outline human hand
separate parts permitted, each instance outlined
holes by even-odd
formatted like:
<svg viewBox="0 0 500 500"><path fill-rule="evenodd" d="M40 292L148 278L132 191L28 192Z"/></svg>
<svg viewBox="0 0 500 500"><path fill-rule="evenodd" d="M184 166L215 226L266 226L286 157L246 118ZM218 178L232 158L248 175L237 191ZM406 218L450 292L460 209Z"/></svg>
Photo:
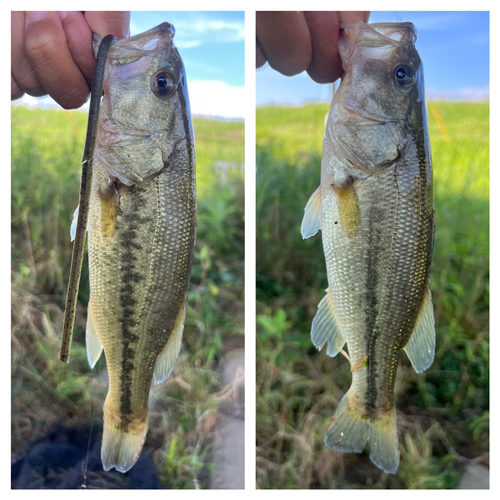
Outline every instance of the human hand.
<svg viewBox="0 0 500 500"><path fill-rule="evenodd" d="M25 93L34 96L49 95L64 108L68 109L80 107L88 98L95 65L95 58L92 45L92 34L96 33L102 37L112 33L118 40L129 36L129 28L130 12L87 12L74 11L70 12L11 12L11 99L18 99Z"/></svg>
<svg viewBox="0 0 500 500"><path fill-rule="evenodd" d="M340 23L355 23L359 21L367 22L370 12L298 12L294 11L280 12L271 12L257 11L256 16L257 48L256 67L262 67L267 60L272 68L287 76L293 76L306 70L311 78L318 83L332 83L342 75L342 68L340 56L337 47Z"/></svg>

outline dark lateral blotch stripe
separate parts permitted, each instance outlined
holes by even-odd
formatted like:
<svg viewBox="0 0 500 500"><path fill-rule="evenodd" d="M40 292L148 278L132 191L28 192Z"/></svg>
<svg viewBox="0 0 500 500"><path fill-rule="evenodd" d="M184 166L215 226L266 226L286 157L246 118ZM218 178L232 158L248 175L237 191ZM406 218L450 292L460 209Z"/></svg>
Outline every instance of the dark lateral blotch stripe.
<svg viewBox="0 0 500 500"><path fill-rule="evenodd" d="M133 251L144 249L139 242L137 230L140 224L147 223L152 219L138 215L144 203L142 188L132 188L129 193L132 204L128 212L122 214L120 226L123 230L120 237L120 243L123 249L121 274L120 303L122 310L122 314L120 319L122 340L122 368L121 379L122 389L120 399L120 408L123 428L128 425L132 411L131 402L132 380L132 373L134 369L135 345L140 337L131 331L137 326L136 312L134 307L138 303L134 297L135 284L139 283L146 278L137 270L136 266L138 259Z"/></svg>

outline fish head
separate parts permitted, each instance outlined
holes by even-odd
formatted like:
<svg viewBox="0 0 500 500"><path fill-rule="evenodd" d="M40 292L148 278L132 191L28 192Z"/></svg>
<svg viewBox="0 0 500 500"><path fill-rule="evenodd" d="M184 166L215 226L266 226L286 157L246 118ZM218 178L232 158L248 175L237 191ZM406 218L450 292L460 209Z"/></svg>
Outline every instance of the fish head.
<svg viewBox="0 0 500 500"><path fill-rule="evenodd" d="M360 22L352 25L342 25L338 45L344 71L342 79L333 100L326 136L334 153L350 167L353 175L363 177L378 169L393 164L401 155L409 129L418 129L426 126L424 92L422 62L415 47L416 31L412 23L390 23L368 24Z"/></svg>
<svg viewBox="0 0 500 500"><path fill-rule="evenodd" d="M104 96L101 105L101 115L96 150L111 176L128 185L141 185L168 165L181 150L186 151L186 142L192 143L194 140L184 64L174 43L175 28L166 22L146 32L114 43L109 49L103 87Z"/></svg>

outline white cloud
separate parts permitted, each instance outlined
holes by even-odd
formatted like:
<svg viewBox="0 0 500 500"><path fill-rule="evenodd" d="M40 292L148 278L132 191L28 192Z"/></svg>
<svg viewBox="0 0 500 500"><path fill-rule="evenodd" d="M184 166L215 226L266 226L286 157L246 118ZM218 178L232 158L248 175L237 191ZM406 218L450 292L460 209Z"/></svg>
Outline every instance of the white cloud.
<svg viewBox="0 0 500 500"><path fill-rule="evenodd" d="M484 101L489 100L489 86L484 87L466 87L454 90L440 90L431 88L427 88L425 92L427 100L438 100L461 101Z"/></svg>
<svg viewBox="0 0 500 500"><path fill-rule="evenodd" d="M203 44L202 40L178 41L179 40L175 41L175 45L179 50L194 48L202 45Z"/></svg>
<svg viewBox="0 0 500 500"><path fill-rule="evenodd" d="M245 27L244 20L238 21L229 21L222 19L217 19L218 12L205 13L201 12L190 12L178 13L172 12L168 20L174 25L176 32L174 40L176 46L180 49L187 49L210 43L231 43L244 41L245 37ZM130 28L132 35L146 31L156 24L166 21L164 13L150 12L152 13L132 13Z"/></svg>
<svg viewBox="0 0 500 500"><path fill-rule="evenodd" d="M184 22L177 21L178 31L184 30L189 36L204 35L208 34L211 38L204 41L206 42L212 41L225 42L243 41L245 37L245 28L244 21L240 22L217 20L211 20L200 17L193 22L186 21Z"/></svg>
<svg viewBox="0 0 500 500"><path fill-rule="evenodd" d="M457 28L457 26L467 22L467 12L423 12L415 15L414 23L417 28L417 32L423 30L428 30L443 31Z"/></svg>
<svg viewBox="0 0 500 500"><path fill-rule="evenodd" d="M188 89L189 93L191 110L192 114L214 116L229 119L243 119L245 115L245 92L243 86L239 87L231 86L222 81L207 81L195 80L188 82ZM37 97L33 97L25 94L21 99L12 102L13 105L22 105L28 107L53 108L62 109L54 100L47 96L41 98ZM84 111L88 111L89 105L89 99L79 110Z"/></svg>
<svg viewBox="0 0 500 500"><path fill-rule="evenodd" d="M195 47L200 45L212 43L231 43L244 41L245 37L245 29L244 22L240 22L219 20L212 20L200 16L192 20L179 20L175 23L177 34L175 41L176 46L180 49Z"/></svg>
<svg viewBox="0 0 500 500"><path fill-rule="evenodd" d="M47 95L42 97L36 97L25 94L19 99L15 100L10 103L13 105L19 105L30 108L38 108L47 109L51 108L62 109L60 105ZM79 110L88 110L89 106L89 99Z"/></svg>
<svg viewBox="0 0 500 500"><path fill-rule="evenodd" d="M239 87L230 86L221 81L205 81L196 80L188 82L188 87L190 100L191 110L193 114L198 114L216 116L227 118L243 118L245 114L245 92L243 86Z"/></svg>

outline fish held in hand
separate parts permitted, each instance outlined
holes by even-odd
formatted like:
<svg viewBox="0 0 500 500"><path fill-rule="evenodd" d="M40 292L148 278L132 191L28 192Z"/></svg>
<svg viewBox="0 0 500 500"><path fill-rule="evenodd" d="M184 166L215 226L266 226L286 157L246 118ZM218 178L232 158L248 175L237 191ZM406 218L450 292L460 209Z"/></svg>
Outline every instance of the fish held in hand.
<svg viewBox="0 0 500 500"><path fill-rule="evenodd" d="M86 338L89 363L93 367L104 349L109 377L109 389L104 406L104 429L101 455L104 469L116 468L120 473L129 470L137 460L144 443L148 427L148 402L151 379L158 385L167 379L179 354L186 312L188 287L195 241L196 220L195 151L184 64L173 42L175 31L172 25L164 23L145 33L113 43L108 50L94 163L89 213L88 234L90 289Z"/></svg>
<svg viewBox="0 0 500 500"><path fill-rule="evenodd" d="M435 226L432 168L425 101L422 63L415 47L416 31L411 23L359 24L342 25L338 46L345 74L333 98L324 136L320 185L307 204L302 225L302 236L307 239L321 229L329 286L313 320L311 332L312 341L319 350L327 343L327 355L335 357L347 342L352 369L352 385L340 402L325 435L325 444L336 451L361 453L368 440L371 461L385 472L395 473L400 465L394 396L394 387L400 350L405 350L415 370L420 373L432 364L435 348L434 316L429 285L429 278Z"/></svg>

